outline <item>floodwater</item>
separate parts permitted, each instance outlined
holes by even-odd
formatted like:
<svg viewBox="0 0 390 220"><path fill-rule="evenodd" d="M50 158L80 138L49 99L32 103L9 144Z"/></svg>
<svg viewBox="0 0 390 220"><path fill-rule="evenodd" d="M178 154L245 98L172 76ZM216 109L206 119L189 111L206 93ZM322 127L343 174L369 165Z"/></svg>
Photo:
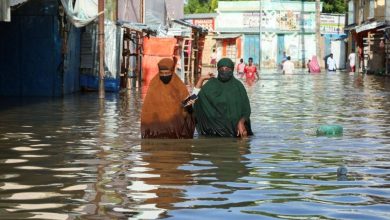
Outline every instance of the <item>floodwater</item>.
<svg viewBox="0 0 390 220"><path fill-rule="evenodd" d="M158 140L140 141L140 122L141 94L135 90L125 94L106 94L106 99L100 103L96 93L77 94L55 99L33 98L0 98L0 219L155 219L159 218L180 219L390 219L390 78L362 76L341 72L331 74L311 75L305 74L286 76L275 73L262 74L262 79L247 89L252 109L252 127L255 135L246 140L231 138L211 138L197 137L193 140ZM338 124L344 127L344 136L328 137L316 137L315 132L317 127L325 124ZM342 175L337 174L338 169L343 169Z"/></svg>

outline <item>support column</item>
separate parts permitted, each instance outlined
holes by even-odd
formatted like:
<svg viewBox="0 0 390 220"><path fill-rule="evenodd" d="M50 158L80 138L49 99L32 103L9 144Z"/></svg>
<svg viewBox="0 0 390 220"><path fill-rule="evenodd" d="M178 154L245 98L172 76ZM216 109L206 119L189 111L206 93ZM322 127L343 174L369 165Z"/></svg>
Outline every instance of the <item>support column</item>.
<svg viewBox="0 0 390 220"><path fill-rule="evenodd" d="M98 31L99 51L99 82L99 99L103 99L105 98L104 81L104 52L105 54L104 47L104 13L100 14L102 15L99 15L98 22ZM104 0L99 0L98 5L98 12L100 12L104 11Z"/></svg>

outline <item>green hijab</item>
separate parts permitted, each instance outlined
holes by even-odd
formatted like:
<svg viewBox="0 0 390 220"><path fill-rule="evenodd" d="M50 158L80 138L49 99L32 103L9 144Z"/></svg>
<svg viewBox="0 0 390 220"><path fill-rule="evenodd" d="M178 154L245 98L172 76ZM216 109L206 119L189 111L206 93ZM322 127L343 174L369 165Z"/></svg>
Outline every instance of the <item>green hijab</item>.
<svg viewBox="0 0 390 220"><path fill-rule="evenodd" d="M198 99L194 105L194 110L196 118L196 127L199 134L204 135L216 136L235 137L237 133L236 127L238 122L241 118L245 118L245 125L247 129L248 135L253 135L250 124L250 117L251 111L249 101L246 90L240 81L233 77L229 81L223 82L215 78L210 79L202 88L198 95Z"/></svg>
<svg viewBox="0 0 390 220"><path fill-rule="evenodd" d="M233 78L234 63L233 62L230 58L222 58L222 59L218 61L217 65L218 71L218 77L217 75L218 80L223 81L221 82L226 82ZM226 71L220 70L220 67L226 67L230 68L230 71Z"/></svg>

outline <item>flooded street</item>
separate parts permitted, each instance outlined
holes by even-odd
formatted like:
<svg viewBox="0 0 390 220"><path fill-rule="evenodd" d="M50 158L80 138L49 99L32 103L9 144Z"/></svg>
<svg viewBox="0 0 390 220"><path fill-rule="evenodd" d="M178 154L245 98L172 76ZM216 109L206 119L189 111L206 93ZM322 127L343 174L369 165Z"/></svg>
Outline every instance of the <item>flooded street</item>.
<svg viewBox="0 0 390 220"><path fill-rule="evenodd" d="M312 75L304 74L287 76L269 72L261 75L261 80L247 89L252 109L251 119L254 136L246 140L230 138L211 138L197 137L192 140L140 140L140 124L141 94L137 90L126 94L107 94L104 102L99 102L97 93L82 93L59 98L0 98L0 219L154 219L158 218L181 219L380 219L390 219L390 78L354 75L342 72L330 74ZM338 124L343 126L345 135L337 137L317 137L315 133L318 126L326 124ZM337 169L347 169L342 175L337 175Z"/></svg>

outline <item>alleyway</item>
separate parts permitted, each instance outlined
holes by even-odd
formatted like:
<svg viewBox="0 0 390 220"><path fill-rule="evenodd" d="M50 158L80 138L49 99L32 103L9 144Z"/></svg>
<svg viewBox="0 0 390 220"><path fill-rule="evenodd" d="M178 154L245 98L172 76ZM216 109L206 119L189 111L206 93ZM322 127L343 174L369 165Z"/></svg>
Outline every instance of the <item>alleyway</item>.
<svg viewBox="0 0 390 220"><path fill-rule="evenodd" d="M333 219L389 219L389 203L390 129L390 82L388 78L356 75L343 72L315 75L304 73L289 76L281 75L272 71L263 71L260 80L251 86L246 85L252 108L252 128L255 135L247 140L196 137L194 140L140 141L140 124L141 94L137 91L119 94L107 93L104 103L100 103L96 93L82 93L55 99L25 99L3 98L0 109L0 219L25 219L33 217L40 219L126 219L151 219L169 217L173 219L248 219L296 218ZM338 137L316 137L315 132L317 127L325 124L338 124L343 126L345 135ZM337 176L337 169L344 166L349 170L346 176Z"/></svg>

